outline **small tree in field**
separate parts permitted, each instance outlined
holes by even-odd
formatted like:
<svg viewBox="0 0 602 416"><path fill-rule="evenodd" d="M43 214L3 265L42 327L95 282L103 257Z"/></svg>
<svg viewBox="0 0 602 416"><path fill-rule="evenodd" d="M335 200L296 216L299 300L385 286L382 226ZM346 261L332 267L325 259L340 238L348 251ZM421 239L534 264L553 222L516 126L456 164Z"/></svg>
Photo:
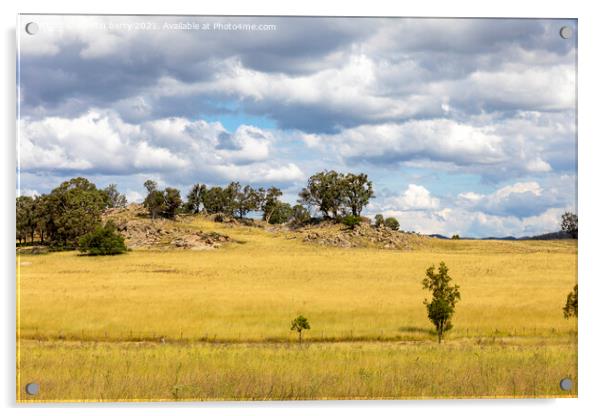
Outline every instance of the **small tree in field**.
<svg viewBox="0 0 602 416"><path fill-rule="evenodd" d="M302 331L311 329L309 322L303 315L300 315L291 321L291 326L290 330L292 331L296 331L298 332L299 342L303 341L302 340Z"/></svg>
<svg viewBox="0 0 602 416"><path fill-rule="evenodd" d="M565 318L567 319L573 316L576 317L578 316L578 285L575 285L572 292L568 294L566 303L563 309L563 313Z"/></svg>
<svg viewBox="0 0 602 416"><path fill-rule="evenodd" d="M426 299L424 301L428 313L428 317L435 326L438 337L439 344L443 337L444 333L452 328L451 319L454 313L456 304L460 299L459 285L450 285L452 279L448 273L448 269L445 263L441 262L436 274L434 265L430 267L426 270L426 276L423 280L423 289L429 289L432 293L432 298L430 302Z"/></svg>

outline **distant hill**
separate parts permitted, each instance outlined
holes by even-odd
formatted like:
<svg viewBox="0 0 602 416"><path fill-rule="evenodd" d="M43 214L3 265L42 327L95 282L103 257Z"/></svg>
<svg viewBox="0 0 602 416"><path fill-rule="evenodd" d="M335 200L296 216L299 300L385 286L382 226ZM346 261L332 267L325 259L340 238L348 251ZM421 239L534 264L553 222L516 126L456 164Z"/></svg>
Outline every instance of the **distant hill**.
<svg viewBox="0 0 602 416"><path fill-rule="evenodd" d="M562 231L557 231L559 232L555 232L538 235L537 236L523 237L519 238L522 240L549 240L568 239L572 239L571 235L567 233Z"/></svg>
<svg viewBox="0 0 602 416"><path fill-rule="evenodd" d="M438 234L432 234L428 235L429 237L439 239L450 239L450 238L444 235Z"/></svg>
<svg viewBox="0 0 602 416"><path fill-rule="evenodd" d="M513 237L515 236L495 237L491 236L491 237L478 238L472 237L461 237L462 240L496 240L505 241L528 240L549 240L572 239L571 235L567 233L562 231L547 233L533 236ZM429 237L440 239L451 239L444 235L438 234L430 234Z"/></svg>

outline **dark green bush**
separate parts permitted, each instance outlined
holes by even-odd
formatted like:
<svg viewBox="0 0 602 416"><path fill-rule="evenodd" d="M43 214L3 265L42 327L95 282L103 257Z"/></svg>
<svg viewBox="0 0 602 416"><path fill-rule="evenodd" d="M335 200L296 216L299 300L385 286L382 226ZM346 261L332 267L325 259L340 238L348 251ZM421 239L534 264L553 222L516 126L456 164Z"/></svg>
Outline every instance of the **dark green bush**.
<svg viewBox="0 0 602 416"><path fill-rule="evenodd" d="M343 217L341 221L343 224L351 229L353 229L361 223L361 217L356 215L348 215L344 217Z"/></svg>
<svg viewBox="0 0 602 416"><path fill-rule="evenodd" d="M99 226L93 231L86 234L79 239L79 248L80 252L93 256L102 255L112 255L121 254L127 251L124 239L118 232L113 222L109 221L103 226Z"/></svg>
<svg viewBox="0 0 602 416"><path fill-rule="evenodd" d="M564 317L568 319L573 316L576 317L578 316L578 285L575 285L573 291L567 296L567 300L565 305L563 309Z"/></svg>
<svg viewBox="0 0 602 416"><path fill-rule="evenodd" d="M400 225L397 219L392 217L389 217L384 221L384 225L388 228L392 230L399 230L400 226Z"/></svg>

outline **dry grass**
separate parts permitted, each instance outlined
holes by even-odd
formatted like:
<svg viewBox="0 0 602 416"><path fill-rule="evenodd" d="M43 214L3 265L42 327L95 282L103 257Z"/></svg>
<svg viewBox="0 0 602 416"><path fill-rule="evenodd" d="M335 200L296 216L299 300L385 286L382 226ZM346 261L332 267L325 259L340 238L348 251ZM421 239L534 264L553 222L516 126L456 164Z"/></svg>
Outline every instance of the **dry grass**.
<svg viewBox="0 0 602 416"><path fill-rule="evenodd" d="M462 241L434 241L415 251L325 248L306 244L284 233L269 233L258 228L228 226L198 219L193 225L205 231L216 231L240 241L218 250L202 252L181 251L159 252L135 251L123 256L96 258L79 256L74 252L20 257L20 335L25 341L20 352L23 381L37 377L49 387L43 399L169 399L174 382L173 368L181 362L189 381L180 398L267 398L443 396L559 394L556 376L560 373L576 375L576 320L563 320L561 308L576 279L577 249L573 241L530 242ZM445 260L455 281L461 286L462 300L458 306L449 345L438 350L425 313L421 283L426 267ZM473 377L477 363L487 363L489 376L474 381L491 383L486 387L448 386L436 383L433 391L424 377L444 377L447 368L461 377ZM312 329L303 337L315 341L357 341L343 344L318 343L301 350L291 349L287 341L296 339L289 329L290 320L301 312L311 321ZM132 384L138 376L150 383L146 393L132 385L119 391L124 363L117 363L121 354L127 354ZM423 365L410 366L403 358L408 351L423 352L431 363L444 362L444 367L428 372ZM483 352L486 361L474 359L481 347L476 342L489 342L511 336L511 347L491 346ZM84 398L83 387L70 387L67 375L86 384L86 372L95 372L94 387ZM358 377L360 367L372 374L372 383L348 384L346 377ZM547 370L539 379L524 366L539 353L534 364ZM161 346L127 343L121 341L154 340L166 340ZM373 342L381 340L421 341L418 346ZM219 347L198 341L220 341L237 343ZM97 378L106 373L111 380L104 388ZM297 384L309 370L313 375L306 384ZM398 377L397 383L387 388L386 377ZM204 354L216 359L215 365L199 358ZM411 368L415 375L407 379L401 372ZM352 361L351 376L341 370ZM223 361L230 363L222 373L217 365ZM154 373L162 366L169 369L163 375ZM198 378L207 376L215 383L200 382ZM299 360L310 362L306 370ZM74 340L93 341L81 345ZM386 372L391 365L400 370ZM446 352L455 357L448 362ZM115 343L94 344L99 340Z"/></svg>
<svg viewBox="0 0 602 416"><path fill-rule="evenodd" d="M271 400L379 398L474 397L503 397L574 396L576 392L563 392L558 387L559 380L567 376L576 379L576 349L574 344L568 343L550 345L540 342L527 345L515 345L502 342L491 345L456 342L440 345L429 343L379 343L371 342L349 343L263 344L187 344L47 342L25 341L24 350L28 357L21 368L23 380L36 380L42 387L37 400L211 400Z"/></svg>

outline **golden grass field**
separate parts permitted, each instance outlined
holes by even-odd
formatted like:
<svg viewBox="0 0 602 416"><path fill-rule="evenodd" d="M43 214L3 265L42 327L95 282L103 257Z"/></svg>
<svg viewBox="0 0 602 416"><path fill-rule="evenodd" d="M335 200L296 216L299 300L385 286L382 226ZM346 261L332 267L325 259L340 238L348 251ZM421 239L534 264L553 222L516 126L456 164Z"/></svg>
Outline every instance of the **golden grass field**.
<svg viewBox="0 0 602 416"><path fill-rule="evenodd" d="M198 217L193 225L205 231L217 231L238 241L213 251L135 251L115 257L85 257L73 252L18 256L18 397L19 401L120 400L224 400L261 399L575 396L577 391L577 321L563 319L562 306L576 281L577 249L576 241L432 241L414 251L327 248L301 242L293 233L272 233L259 228L213 223ZM422 301L429 294L420 287L427 267L445 261L463 296L444 344L438 345ZM308 318L312 328L304 333L302 344L290 330L290 321L300 313ZM38 396L24 395L24 385L32 380L41 384ZM576 387L565 393L557 387L561 377L572 377Z"/></svg>

